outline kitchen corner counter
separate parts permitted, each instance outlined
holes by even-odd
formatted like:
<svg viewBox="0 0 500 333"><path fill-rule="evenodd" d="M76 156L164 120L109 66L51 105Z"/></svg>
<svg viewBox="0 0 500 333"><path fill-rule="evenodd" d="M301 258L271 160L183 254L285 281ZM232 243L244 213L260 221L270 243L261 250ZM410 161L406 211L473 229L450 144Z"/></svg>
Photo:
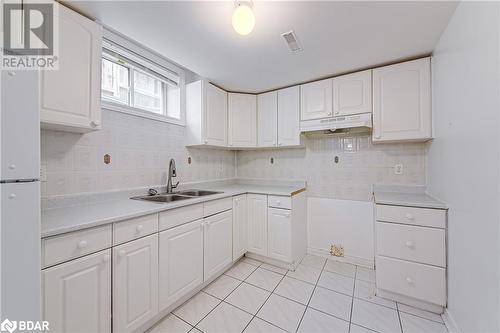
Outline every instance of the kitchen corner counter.
<svg viewBox="0 0 500 333"><path fill-rule="evenodd" d="M374 186L374 200L376 204L380 204L402 206L437 209L447 209L447 205L444 203L434 198L425 192L425 187L420 186L416 187L379 186Z"/></svg>
<svg viewBox="0 0 500 333"><path fill-rule="evenodd" d="M179 201L168 203L157 203L123 198L96 203L91 203L83 205L76 205L42 210L41 219L41 237L44 238L61 234L121 221L146 215L160 212L172 209L248 193L284 196L292 196L305 191L305 185L282 185L247 183L235 183L231 184L206 185L200 186L193 185L192 188L222 192L222 193L201 197L197 197L187 200Z"/></svg>

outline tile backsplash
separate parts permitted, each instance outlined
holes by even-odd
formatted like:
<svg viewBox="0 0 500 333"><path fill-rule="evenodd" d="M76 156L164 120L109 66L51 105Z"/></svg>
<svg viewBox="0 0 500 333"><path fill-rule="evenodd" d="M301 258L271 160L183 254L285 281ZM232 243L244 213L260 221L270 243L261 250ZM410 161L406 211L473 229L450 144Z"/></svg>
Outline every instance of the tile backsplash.
<svg viewBox="0 0 500 333"><path fill-rule="evenodd" d="M42 181L42 197L90 192L98 192L136 187L158 185L166 183L166 172L170 158L175 158L178 172L178 180L185 182L232 178L235 176L235 153L230 151L205 149L185 148L185 127L103 109L103 130L82 134L43 130L41 147L42 165L46 170L46 181ZM110 154L111 163L104 164L104 154ZM188 157L191 157L191 164L188 164Z"/></svg>
<svg viewBox="0 0 500 333"><path fill-rule="evenodd" d="M308 196L330 198L360 200L364 201L371 200L372 185L377 183L388 184L415 185L425 185L425 161L426 157L425 144L421 143L389 144L372 144L370 136L364 135L343 137L335 136L326 137L304 138L305 148L255 151L245 151L237 153L237 177L242 178L297 180L307 180ZM403 174L395 174L395 164L403 164ZM335 163L337 157L338 163Z"/></svg>

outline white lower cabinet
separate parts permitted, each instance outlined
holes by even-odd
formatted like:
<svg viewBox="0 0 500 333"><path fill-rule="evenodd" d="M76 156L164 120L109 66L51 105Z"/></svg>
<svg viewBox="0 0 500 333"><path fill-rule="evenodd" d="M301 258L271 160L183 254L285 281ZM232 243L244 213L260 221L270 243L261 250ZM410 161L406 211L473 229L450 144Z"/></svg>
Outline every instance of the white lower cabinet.
<svg viewBox="0 0 500 333"><path fill-rule="evenodd" d="M245 254L247 247L247 196L248 195L245 194L234 197L233 198L233 261L235 261Z"/></svg>
<svg viewBox="0 0 500 333"><path fill-rule="evenodd" d="M253 194L247 194L248 219L247 222L248 223L247 236L247 250L250 252L265 256L267 255L267 216L267 195Z"/></svg>
<svg viewBox="0 0 500 333"><path fill-rule="evenodd" d="M290 210L286 209L270 208L268 210L268 257L287 262L292 262L291 235L292 230L291 225L292 219Z"/></svg>
<svg viewBox="0 0 500 333"><path fill-rule="evenodd" d="M160 311L166 308L172 304L197 286L203 283L203 232L202 219L189 223L164 231L159 233L159 305Z"/></svg>
<svg viewBox="0 0 500 333"><path fill-rule="evenodd" d="M43 319L50 322L50 332L111 332L111 250L109 249L46 269L42 271L44 301Z"/></svg>
<svg viewBox="0 0 500 333"><path fill-rule="evenodd" d="M220 272L223 268L232 263L232 211L230 210L208 217L203 220L204 230L204 281L208 280Z"/></svg>
<svg viewBox="0 0 500 333"><path fill-rule="evenodd" d="M132 332L139 328L158 313L158 233L153 235L132 241L113 248L113 330L116 332Z"/></svg>

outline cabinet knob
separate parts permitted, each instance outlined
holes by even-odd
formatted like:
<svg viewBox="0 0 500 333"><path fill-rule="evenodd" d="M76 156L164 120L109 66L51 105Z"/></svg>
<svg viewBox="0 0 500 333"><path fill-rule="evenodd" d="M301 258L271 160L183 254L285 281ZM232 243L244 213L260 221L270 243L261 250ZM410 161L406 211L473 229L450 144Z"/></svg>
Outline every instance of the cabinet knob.
<svg viewBox="0 0 500 333"><path fill-rule="evenodd" d="M136 227L136 231L139 232L143 230L143 225L139 225Z"/></svg>
<svg viewBox="0 0 500 333"><path fill-rule="evenodd" d="M100 125L100 121L96 120L92 120L94 121L91 121L91 125L92 127L96 127Z"/></svg>
<svg viewBox="0 0 500 333"><path fill-rule="evenodd" d="M12 170L16 169L17 166L15 164L11 164L10 166L9 164L9 169Z"/></svg>
<svg viewBox="0 0 500 333"><path fill-rule="evenodd" d="M338 113L339 115L339 111L335 111L336 116Z"/></svg>
<svg viewBox="0 0 500 333"><path fill-rule="evenodd" d="M409 277L406 277L406 282L409 284L413 284L413 280Z"/></svg>
<svg viewBox="0 0 500 333"><path fill-rule="evenodd" d="M102 260L104 263L109 262L111 258L110 255L104 255Z"/></svg>
<svg viewBox="0 0 500 333"><path fill-rule="evenodd" d="M405 215L406 219L411 220L414 218L412 214L408 213Z"/></svg>
<svg viewBox="0 0 500 333"><path fill-rule="evenodd" d="M406 241L405 244L405 246L409 248L413 248L414 246L413 242L411 241Z"/></svg>
<svg viewBox="0 0 500 333"><path fill-rule="evenodd" d="M83 240L78 243L78 247L79 249L83 249L87 247L88 244L87 241Z"/></svg>
<svg viewBox="0 0 500 333"><path fill-rule="evenodd" d="M13 193L9 195L8 198L11 199L15 199L17 197L16 194Z"/></svg>
<svg viewBox="0 0 500 333"><path fill-rule="evenodd" d="M125 250L120 250L118 253L119 256L121 257L125 256L126 252Z"/></svg>
<svg viewBox="0 0 500 333"><path fill-rule="evenodd" d="M11 71L9 71L8 74L9 76L13 77L17 74L15 72Z"/></svg>
<svg viewBox="0 0 500 333"><path fill-rule="evenodd" d="M331 116L332 116L332 112L329 112L328 115Z"/></svg>
<svg viewBox="0 0 500 333"><path fill-rule="evenodd" d="M205 138L204 143L207 144L208 142L207 138L206 140Z"/></svg>

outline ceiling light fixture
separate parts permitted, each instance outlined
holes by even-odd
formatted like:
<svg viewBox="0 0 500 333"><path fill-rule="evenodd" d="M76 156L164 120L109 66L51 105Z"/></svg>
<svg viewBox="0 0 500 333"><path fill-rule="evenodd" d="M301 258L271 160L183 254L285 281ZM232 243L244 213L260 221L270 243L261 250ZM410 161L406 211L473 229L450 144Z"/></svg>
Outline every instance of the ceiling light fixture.
<svg viewBox="0 0 500 333"><path fill-rule="evenodd" d="M238 34L243 35L248 35L253 29L255 25L255 17L252 8L252 2L235 1L235 9L232 16L232 24L234 29Z"/></svg>

